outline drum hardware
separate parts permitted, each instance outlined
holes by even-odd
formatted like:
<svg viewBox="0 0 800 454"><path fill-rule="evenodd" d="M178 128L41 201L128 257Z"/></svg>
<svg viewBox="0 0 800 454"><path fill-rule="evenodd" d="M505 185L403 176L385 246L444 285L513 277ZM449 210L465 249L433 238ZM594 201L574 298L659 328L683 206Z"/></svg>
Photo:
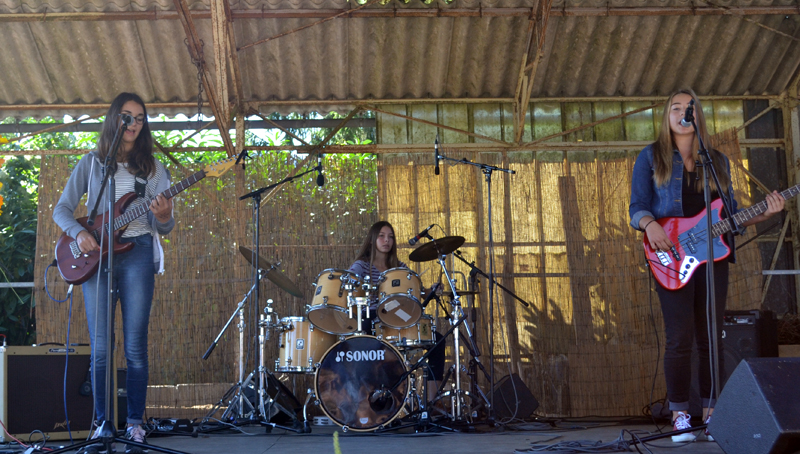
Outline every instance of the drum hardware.
<svg viewBox="0 0 800 454"><path fill-rule="evenodd" d="M300 177L310 172L304 172L277 183L251 192L241 197L240 201L249 198L253 198L255 231L254 238L255 249L251 250L240 246L239 251L255 269L253 276L254 283L250 291L237 308L240 318L239 329L240 333L239 358L239 382L226 392L220 401L206 416L200 423L205 423L213 417L226 400L231 399L220 419L225 422L238 422L242 419L271 427L278 427L298 432L310 431L307 424L301 424L295 412L290 411L285 405L278 402L279 399L297 402L296 397L287 389L280 382L265 366L264 344L269 338L269 331L272 327L272 299L268 300L263 314L259 314L258 325L258 368L244 378L244 330L245 326L243 305L253 291L256 310L260 297L260 280L265 276L280 288L297 297L303 296L299 288L278 269L279 264L275 265L261 257L259 250L260 238L260 216L261 194L268 190ZM251 381L258 374L258 388L256 392L256 404L250 403L249 399L245 399L245 391L250 389ZM281 411L290 417L293 427L280 426L270 420ZM269 392L269 384L274 384L274 398ZM215 343L203 357L208 358ZM230 324L230 319L222 331Z"/></svg>

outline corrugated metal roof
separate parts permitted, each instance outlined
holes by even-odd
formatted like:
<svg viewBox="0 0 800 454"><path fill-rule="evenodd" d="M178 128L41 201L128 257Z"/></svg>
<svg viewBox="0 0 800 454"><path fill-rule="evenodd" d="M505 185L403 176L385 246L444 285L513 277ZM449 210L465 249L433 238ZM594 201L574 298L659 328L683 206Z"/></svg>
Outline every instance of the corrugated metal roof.
<svg viewBox="0 0 800 454"><path fill-rule="evenodd" d="M339 18L239 52L245 101L342 100L417 98L513 98L525 43L528 19L520 15L509 17L417 17ZM785 89L800 66L800 48L795 40L752 23L759 23L792 36L800 36L799 15L735 16L559 16L549 19L544 57L535 76L533 97L620 96L664 95L679 87L692 86L701 95L778 94ZM136 91L148 102L197 102L197 74L184 43L185 33L179 20L3 22L0 37L0 105L108 103L120 91ZM174 11L173 1L0 0L0 13ZM261 19L234 19L237 47L306 25L320 19L304 18ZM357 7L342 0L230 1L234 11L339 9ZM690 1L589 0L557 0L552 9L579 7L691 7ZM452 5L438 4L439 9L532 7L530 0L456 0ZM211 20L204 18L193 20L205 45L205 56L213 74ZM790 0L726 0L713 4L725 6L794 5ZM407 5L395 0L386 6L370 5L372 9L433 8L415 0ZM283 105L281 111L322 110L329 108L306 104L299 106ZM209 10L209 1L189 1L191 11ZM43 114L31 111L16 114Z"/></svg>

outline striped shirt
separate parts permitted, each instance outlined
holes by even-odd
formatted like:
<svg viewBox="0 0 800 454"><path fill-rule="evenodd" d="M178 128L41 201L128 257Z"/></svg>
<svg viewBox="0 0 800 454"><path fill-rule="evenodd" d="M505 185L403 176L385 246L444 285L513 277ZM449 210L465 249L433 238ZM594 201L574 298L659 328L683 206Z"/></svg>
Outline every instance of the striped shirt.
<svg viewBox="0 0 800 454"><path fill-rule="evenodd" d="M129 172L127 163L119 163L115 174L116 188L116 192L115 196L117 202L122 196L135 191L135 176ZM148 221L146 214L135 219L129 223L121 238L129 238L139 236L146 234L154 235L154 231ZM149 199L138 198L133 201L129 207L130 208L146 203L150 205L148 200L152 200L151 195L155 193L155 189L158 181L162 176L163 171L160 166L156 166L157 171L155 176L148 179L146 191L145 192Z"/></svg>

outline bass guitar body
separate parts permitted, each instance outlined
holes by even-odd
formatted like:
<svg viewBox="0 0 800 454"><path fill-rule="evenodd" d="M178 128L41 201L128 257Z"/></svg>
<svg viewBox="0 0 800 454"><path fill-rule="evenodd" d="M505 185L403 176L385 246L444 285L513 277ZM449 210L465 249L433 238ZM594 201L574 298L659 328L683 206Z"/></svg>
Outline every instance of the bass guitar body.
<svg viewBox="0 0 800 454"><path fill-rule="evenodd" d="M675 246L671 251L657 251L651 248L646 232L643 243L647 262L654 277L663 288L670 290L676 290L685 286L699 266L709 261L707 250L707 243L709 238L705 209L697 215L689 218L675 217L662 218L656 221L663 227L667 235ZM713 261L719 261L725 259L730 255L731 251L721 235L712 239L713 253ZM721 220L719 214L722 208L722 199L717 199L712 204L712 224L718 224Z"/></svg>
<svg viewBox="0 0 800 454"><path fill-rule="evenodd" d="M121 236L125 230L126 225L114 232L113 242L108 242L107 233L103 242L101 251L94 251L87 253L81 253L76 240L63 233L59 239L55 249L58 268L62 276L67 283L78 285L87 281L97 272L101 258L104 263L108 253L109 243L113 248L114 254L121 254L129 251L134 247L133 243L120 243ZM100 246L102 231L108 225L103 223L104 214L96 216L93 225L88 225L88 217L83 217L75 220L80 224L91 234ZM128 207L136 198L136 193L132 192L120 198L114 205L114 216L116 220L124 214Z"/></svg>

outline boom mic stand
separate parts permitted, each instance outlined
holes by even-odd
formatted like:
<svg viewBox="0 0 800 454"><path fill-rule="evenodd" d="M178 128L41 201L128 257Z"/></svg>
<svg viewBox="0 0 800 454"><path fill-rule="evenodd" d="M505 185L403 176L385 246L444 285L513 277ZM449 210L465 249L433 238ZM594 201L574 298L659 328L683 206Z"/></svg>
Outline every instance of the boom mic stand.
<svg viewBox="0 0 800 454"><path fill-rule="evenodd" d="M727 194L723 193L709 150L705 146L693 113L695 102L692 98L684 114L684 121L691 122L693 128L699 144L698 153L703 161L699 164L704 168L703 175L707 242L706 284L707 290L707 314L710 313L709 320L710 327L709 346L711 357L713 384L713 390L711 399L717 401L720 391L718 329L716 309L714 270L714 260L713 243L715 239L711 237L713 228L711 192L709 174L713 177L715 183L730 225L732 234L740 234L741 230L733 215L732 206Z"/></svg>
<svg viewBox="0 0 800 454"><path fill-rule="evenodd" d="M488 211L489 253L488 255L490 263L489 268L490 272L489 287L489 328L490 360L490 389L494 390L494 350L493 346L494 338L494 288L495 284L494 275L494 249L492 219L492 207L491 176L494 171L499 171L514 175L516 172L512 170L486 164L472 162L464 158L458 160L441 155L437 149L436 153L437 165L439 160L445 160L470 165L479 168L483 172L487 186L487 207ZM491 422L494 420L494 393L492 392L490 396L490 406L488 418Z"/></svg>
<svg viewBox="0 0 800 454"><path fill-rule="evenodd" d="M264 425L302 433L311 431L305 424L301 427L288 427L269 422L273 415L273 407L291 416L295 425L299 425L297 416L269 396L267 382L272 381L280 394L281 390L280 381L265 367L264 352L264 344L269 338L270 328L272 328L272 300L269 300L264 314L261 314L258 322L259 330L258 339L259 343L257 355L258 359L258 367L243 381L244 372L240 360L240 377L239 390L234 400L239 399L238 409L240 418L245 416L243 407L245 399L243 389L257 373L258 378L257 401L256 408L251 407L250 420L257 420ZM258 266L260 254L260 214L261 198L263 193L281 185L299 178L319 169L316 167L298 174L287 178L239 197L240 200L253 198L254 211L255 232L254 236L255 246L252 251L251 263L255 264L256 272L254 276L255 302L257 308L260 297L261 268ZM243 328L244 323L242 318L240 333ZM207 354L214 348L212 344ZM263 271L269 273L272 269ZM239 309L240 315L244 311Z"/></svg>
<svg viewBox="0 0 800 454"><path fill-rule="evenodd" d="M186 453L144 443L140 443L117 436L117 430L113 422L113 398L117 393L112 390L113 385L114 353L113 337L114 333L114 313L113 309L115 301L114 282L114 235L116 230L114 226L116 196L115 173L117 166L116 158L122 137L127 129L125 122L121 121L110 147L110 153L106 156L103 168L104 177L93 208L88 219L89 226L93 223L106 187L109 186L106 196L107 206L107 221L104 227L104 234L107 239L107 256L106 260L107 268L106 350L105 396L105 418L98 427L98 438L88 440L49 452L53 454L75 450L102 442L106 453L115 452L111 445L115 442L136 446L146 450L152 450L172 454L186 454ZM96 355L92 354L93 371L97 360Z"/></svg>

